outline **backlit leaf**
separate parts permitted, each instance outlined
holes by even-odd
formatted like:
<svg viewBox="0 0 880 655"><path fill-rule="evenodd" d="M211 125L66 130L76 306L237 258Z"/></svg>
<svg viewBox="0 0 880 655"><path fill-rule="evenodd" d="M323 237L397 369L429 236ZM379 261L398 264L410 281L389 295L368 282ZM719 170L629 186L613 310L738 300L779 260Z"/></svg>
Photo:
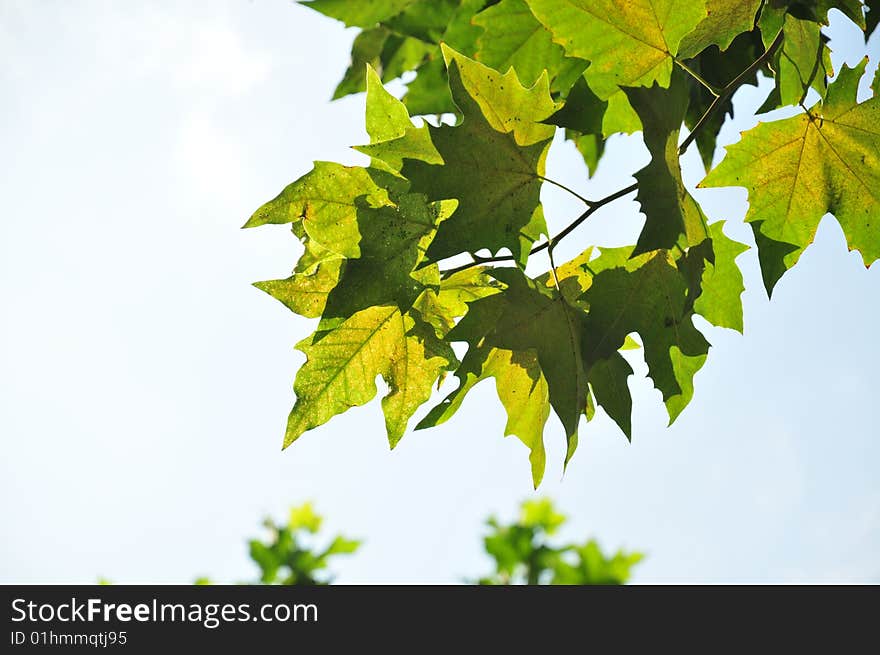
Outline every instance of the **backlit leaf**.
<svg viewBox="0 0 880 655"><path fill-rule="evenodd" d="M623 3L612 0L526 0L539 21L553 33L554 41L562 45L568 56L581 58L592 63L585 73L590 86L600 98L606 99L616 92L619 86L650 86L655 82L664 87L668 86L674 59L682 39L707 17L705 0L633 0Z"/></svg>
<svg viewBox="0 0 880 655"><path fill-rule="evenodd" d="M765 285L769 294L783 273L797 262L804 249L812 242L821 219L828 212L834 214L841 226L851 249L859 250L867 267L880 257L880 141L880 98L874 97L862 103L856 101L859 81L865 70L865 61L853 69L844 67L836 81L830 85L824 101L811 108L810 113L759 125L744 134L741 141L727 148L727 156L701 183L702 187L743 186L749 190L749 210L746 218L752 225L756 237Z"/></svg>

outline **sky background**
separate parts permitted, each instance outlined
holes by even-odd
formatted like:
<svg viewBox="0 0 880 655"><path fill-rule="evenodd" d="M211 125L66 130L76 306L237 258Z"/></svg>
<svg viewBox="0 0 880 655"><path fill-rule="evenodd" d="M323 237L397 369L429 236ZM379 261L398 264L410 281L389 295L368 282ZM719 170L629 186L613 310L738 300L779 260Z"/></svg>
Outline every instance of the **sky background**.
<svg viewBox="0 0 880 655"><path fill-rule="evenodd" d="M491 512L510 520L520 500L532 497L527 451L515 438L502 439L504 415L491 382L478 386L452 422L408 436L389 453L378 402L350 411L280 452L295 371L304 359L292 346L313 327L249 284L288 275L300 248L284 226L241 231L239 227L254 209L320 160L363 163L348 146L365 142L362 94L330 103L355 32L286 0L142 3L0 0L0 440L0 583L94 582L101 575L119 583L189 582L198 574L229 582L255 577L245 544L267 513L283 520L289 506L312 498L328 530L366 539L360 554L336 561L337 582L455 582L488 572L490 563L482 551L483 521ZM634 582L880 582L880 410L878 401L880 265L867 271L829 216L798 266L781 281L768 304L753 251L738 259L746 277L745 336L701 324L714 348L696 380L695 400L672 427L642 363L630 381L636 406L631 446L603 413L582 429L580 450L562 477L563 437L555 418L547 425L548 471L538 494L552 497L571 519L560 538L596 537L605 548L642 549L649 557L635 572ZM594 198L626 185L650 157L637 136L616 138L592 181L570 144L554 144L547 174ZM643 219L628 199L602 209L560 248L559 259L590 244L621 245L634 240ZM727 219L727 234L753 245L744 189L695 191L712 220ZM880 58L878 33L866 49L859 32L838 14L830 32L836 63ZM736 142L770 87L737 93L738 120L724 127L721 143ZM578 204L551 188L546 193L546 214L554 232L579 213ZM695 147L685 158L685 178L695 185L702 175Z"/></svg>

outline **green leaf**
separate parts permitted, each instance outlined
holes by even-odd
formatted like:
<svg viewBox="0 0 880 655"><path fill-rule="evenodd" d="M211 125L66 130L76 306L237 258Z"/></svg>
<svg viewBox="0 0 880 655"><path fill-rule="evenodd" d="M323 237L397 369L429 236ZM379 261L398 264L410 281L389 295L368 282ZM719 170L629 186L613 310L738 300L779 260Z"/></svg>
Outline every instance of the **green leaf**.
<svg viewBox="0 0 880 655"><path fill-rule="evenodd" d="M358 231L362 237L361 257L347 261L340 274L338 284L328 295L319 330L332 329L357 312L372 306L394 303L405 312L429 282L439 286L439 275L436 268L423 270L420 275L414 275L439 225L455 212L457 200L441 201L429 204L421 194L408 194L401 197L396 207L371 208L365 205L358 212ZM336 243L327 244L336 251Z"/></svg>
<svg viewBox="0 0 880 655"><path fill-rule="evenodd" d="M307 2L301 0L301 4L334 19L344 22L347 27L356 27L369 28L398 14L417 0L358 0L354 2L350 0L311 0Z"/></svg>
<svg viewBox="0 0 880 655"><path fill-rule="evenodd" d="M585 74L590 86L600 98L607 99L617 91L618 86L651 86L655 82L664 87L668 86L675 56L683 37L694 30L707 15L705 0L631 0L625 4L611 0L526 0L539 21L553 33L554 41L563 46L567 55L592 62Z"/></svg>
<svg viewBox="0 0 880 655"><path fill-rule="evenodd" d="M332 99L335 100L354 93L362 92L365 87L365 70L367 66L381 70L383 67L382 54L391 35L386 28L379 27L360 32L353 41L351 53L351 62L334 92Z"/></svg>
<svg viewBox="0 0 880 655"><path fill-rule="evenodd" d="M788 119L761 124L744 134L741 141L727 148L727 156L699 185L704 187L743 186L748 189L750 206L746 218L752 225L756 237L765 285L769 294L783 273L796 264L803 251L812 241L821 218L829 212L835 215L843 230L850 248L860 251L867 267L880 257L880 134L880 99L876 96L860 104L856 100L859 81L866 69L864 61L853 69L844 66L835 82L829 86L824 102L816 105L808 112Z"/></svg>
<svg viewBox="0 0 880 655"><path fill-rule="evenodd" d="M620 585L625 583L631 575L631 568L643 559L643 555L639 553L627 553L620 551L611 557L604 555L596 542L592 540L584 544L570 548L568 552L576 556L576 561L572 564L562 558L557 559L551 584L606 585Z"/></svg>
<svg viewBox="0 0 880 655"><path fill-rule="evenodd" d="M777 81L781 103L785 105L796 104L802 100L810 87L816 88L820 93L824 93L826 85L825 79L830 73L830 62L826 62L826 47L820 31L820 25L814 22L797 19L789 14L785 16L783 29L785 41L777 56Z"/></svg>
<svg viewBox="0 0 880 655"><path fill-rule="evenodd" d="M361 31L354 39L351 54L351 62L333 96L334 100L350 94L365 91L365 67L369 66L379 72L382 80L387 81L395 79L407 72L417 69L437 51L436 45L412 37L395 34L385 25Z"/></svg>
<svg viewBox="0 0 880 655"><path fill-rule="evenodd" d="M415 159L431 164L442 164L442 158L433 145L427 126L416 127L411 121L406 106L384 88L375 71L370 68L367 72L366 130L371 138L371 144L366 146L355 146L356 150L368 155L373 159L371 166L397 172L401 170L404 158Z"/></svg>
<svg viewBox="0 0 880 655"><path fill-rule="evenodd" d="M687 82L682 72L678 71L672 76L669 89L657 86L624 89L630 102L637 112L643 125L645 143L652 155L652 161L635 175L639 185L637 198L647 218L635 250L634 255L658 249L683 248L700 243L708 237L707 219L697 203L686 189L682 178L678 149L680 128L685 116L689 99Z"/></svg>
<svg viewBox="0 0 880 655"><path fill-rule="evenodd" d="M705 362L709 344L693 324L692 298L689 293L692 286L668 252L660 251L626 259L624 265L619 265L627 249L604 251L602 256L587 266L595 276L583 299L590 304L586 320L585 357L587 361L607 360L616 354L630 333L637 332L641 337L646 362L655 386L662 394L671 422L675 420L693 396L693 376Z"/></svg>
<svg viewBox="0 0 880 655"><path fill-rule="evenodd" d="M517 268L495 269L493 275L508 286L504 291L472 303L467 314L446 338L451 341L466 341L473 348L494 348L521 353L532 351L536 354L540 369L547 383L550 403L563 425L569 444L568 460L573 453L580 416L586 411L587 378L583 360L581 342L585 317L581 310L571 305L553 290L524 276Z"/></svg>
<svg viewBox="0 0 880 655"><path fill-rule="evenodd" d="M476 59L497 71L505 72L513 67L522 83L529 85L533 84L547 71L553 90L565 92L587 67L587 61L566 57L563 48L553 42L552 35L534 16L524 0L501 0L475 16L472 22L485 30L477 41Z"/></svg>
<svg viewBox="0 0 880 655"><path fill-rule="evenodd" d="M415 428L422 429L442 424L455 414L468 392L478 383L486 379L495 378L498 396L507 413L507 421L504 432L505 436L514 435L529 449L533 484L537 489L543 477L546 460L543 438L544 427L550 412L549 391L535 352L531 350L521 351L477 347L469 350L456 374L460 381L459 387L433 409Z"/></svg>
<svg viewBox="0 0 880 655"><path fill-rule="evenodd" d="M423 319L435 327L438 336L444 336L455 326L455 319L459 318L467 313L469 303L496 293L501 289L502 285L487 274L487 267L473 267L453 274L440 281L439 289L426 288L413 305Z"/></svg>
<svg viewBox="0 0 880 655"><path fill-rule="evenodd" d="M572 88L562 108L545 120L546 123L573 130L585 134L601 134L603 118L609 102L599 99L586 82L586 78L580 77Z"/></svg>
<svg viewBox="0 0 880 655"><path fill-rule="evenodd" d="M252 560L258 565L261 570L261 582L268 584L274 581L281 563L271 548L256 540L249 541L249 553Z"/></svg>
<svg viewBox="0 0 880 655"><path fill-rule="evenodd" d="M276 198L260 207L243 227L247 228L270 223L275 224L301 222L306 234L320 244L344 257L358 257L360 253L360 236L357 230L357 209L364 205L378 207L392 204L387 191L376 184L368 170L360 167L347 167L333 162L316 162L313 170L285 188Z"/></svg>
<svg viewBox="0 0 880 655"><path fill-rule="evenodd" d="M633 372L628 363L617 353L606 359L590 359L588 355L584 361L590 388L598 403L619 426L628 440L631 439L631 424L632 402L627 380ZM594 248L588 248L575 258L557 267L555 279L550 271L538 277L535 281L549 288L555 287L557 279L560 292L568 303L589 312L589 303L583 301L585 292L592 286L594 276L602 270L616 266L624 266L632 249L607 249L598 260L593 260ZM620 350L640 348L631 337L627 336ZM587 419L592 421L592 411L588 394Z"/></svg>
<svg viewBox="0 0 880 655"><path fill-rule="evenodd" d="M872 36L877 27L878 23L880 23L880 0L865 0L865 6L868 11L865 17L866 27L866 41L869 36Z"/></svg>
<svg viewBox="0 0 880 655"><path fill-rule="evenodd" d="M607 359L601 359L595 362L589 369L589 382L597 402L620 428L629 441L632 437L632 398L627 382L628 377L634 374L629 364L618 352Z"/></svg>
<svg viewBox="0 0 880 655"><path fill-rule="evenodd" d="M393 33L386 43L380 58L382 66L381 71L381 77L383 81L389 81L401 77L403 74L417 69L436 52L436 45L410 37L402 37Z"/></svg>
<svg viewBox="0 0 880 655"><path fill-rule="evenodd" d="M507 247L520 264L524 266L531 245L546 229L540 207L540 193L545 159L550 140L521 146L514 135L494 128L498 121L485 115L480 104L467 92L458 60L452 60L449 69L450 84L463 118L458 126L429 127L432 141L443 159L444 165L434 165L415 160L405 160L402 173L412 184L412 191L426 194L430 200L457 198L460 205L453 217L443 223L428 250L428 257L435 261L464 252L475 252L485 247L494 253ZM511 92L498 88L494 95L482 98L483 106L496 109L504 116ZM534 122L546 117L530 113L520 118Z"/></svg>
<svg viewBox="0 0 880 655"><path fill-rule="evenodd" d="M378 75L372 67L366 67L366 129L372 143L387 141L404 136L410 129L415 127L412 123L408 112L403 103L385 89Z"/></svg>
<svg viewBox="0 0 880 655"><path fill-rule="evenodd" d="M728 328L743 332L743 315L741 295L745 289L742 274L735 261L738 256L748 250L748 246L728 238L723 232L724 220L710 225L714 261L706 262L700 285L701 292L694 304L694 310L715 326Z"/></svg>
<svg viewBox="0 0 880 655"><path fill-rule="evenodd" d="M332 261L343 259L341 255L323 247L308 236L300 222L294 222L291 226L292 233L303 243L304 247L303 253L298 260L293 272L296 274L311 275L317 271L318 267L325 264L329 265Z"/></svg>
<svg viewBox="0 0 880 655"><path fill-rule="evenodd" d="M830 75L831 65L825 38L821 33L821 26L816 20L799 18L786 12L784 7L775 8L771 5L763 8L759 22L763 40L767 48L781 31L784 37L782 47L777 50L773 60L775 74L776 93L774 97L780 105L791 105L801 103L811 87L824 94L826 87L826 76Z"/></svg>
<svg viewBox="0 0 880 655"><path fill-rule="evenodd" d="M463 89L478 106L489 125L498 132L514 134L517 144L525 146L552 139L555 133L554 127L543 123L560 107L551 99L547 75L543 73L528 89L521 85L516 72L512 68L502 74L445 46L441 46L447 66L455 62Z"/></svg>
<svg viewBox="0 0 880 655"><path fill-rule="evenodd" d="M459 8L450 21L442 38L442 42L457 51L470 56L477 52L477 42L483 30L476 22L476 15L490 2L495 0L461 0Z"/></svg>
<svg viewBox="0 0 880 655"><path fill-rule="evenodd" d="M630 104L626 95L623 90L619 90L608 97L608 107L605 112L602 131L603 136L608 137L616 133L632 134L642 129L640 121L637 114Z"/></svg>
<svg viewBox="0 0 880 655"><path fill-rule="evenodd" d="M566 138L574 142L575 147L581 155L587 167L589 177L591 177L596 173L600 159L604 153L606 141L600 134L579 134L575 132L566 130Z"/></svg>
<svg viewBox="0 0 880 655"><path fill-rule="evenodd" d="M312 318L320 317L326 304L328 295L336 286L339 280L340 270L343 260L336 259L319 265L312 273L298 273L284 280L274 280L255 283L254 286L267 293L281 302L292 311L305 317Z"/></svg>
<svg viewBox="0 0 880 655"><path fill-rule="evenodd" d="M438 115L455 112L455 105L450 92L444 63L438 47L427 60L417 71L417 75L407 86L407 91L404 96L403 101L411 115Z"/></svg>
<svg viewBox="0 0 880 655"><path fill-rule="evenodd" d="M452 19L459 5L459 0L414 0L402 12L390 18L385 20L385 25L396 32L414 37L423 41L440 43L447 26Z"/></svg>
<svg viewBox="0 0 880 655"><path fill-rule="evenodd" d="M695 56L711 45L717 45L722 51L727 49L735 38L740 34L752 30L757 12L763 0L706 0L707 17L698 23L695 29L684 37L679 46L678 56L683 59L688 59Z"/></svg>
<svg viewBox="0 0 880 655"><path fill-rule="evenodd" d="M373 306L354 314L337 328L322 336L314 335L297 344L297 348L306 354L307 360L298 372L294 386L297 399L289 418L284 447L289 446L304 432L320 425L351 407L367 404L376 394L375 378L380 374L389 386L389 392L382 401L389 441L392 447L398 443L412 414L430 397L432 386L444 370L452 370L455 358L449 346L438 341L432 329L399 310L396 306Z"/></svg>

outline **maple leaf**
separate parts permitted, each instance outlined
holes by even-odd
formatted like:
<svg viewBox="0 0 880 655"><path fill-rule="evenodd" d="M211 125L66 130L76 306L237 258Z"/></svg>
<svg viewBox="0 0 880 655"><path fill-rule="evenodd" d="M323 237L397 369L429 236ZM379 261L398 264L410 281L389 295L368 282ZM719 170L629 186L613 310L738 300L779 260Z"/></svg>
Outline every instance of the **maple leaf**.
<svg viewBox="0 0 880 655"><path fill-rule="evenodd" d="M603 135L603 122L609 103L598 98L589 87L585 79L581 75L571 88L563 106L544 122L566 128L566 138L573 142L585 161L591 177L595 172L605 146Z"/></svg>
<svg viewBox="0 0 880 655"><path fill-rule="evenodd" d="M844 67L835 82L829 85L825 98L806 113L787 119L760 124L743 135L741 141L728 147L724 160L699 184L703 187L744 186L749 190L749 208L746 218L752 225L758 247L765 286L769 295L781 276L797 262L803 251L812 242L822 216L830 211L840 223L850 248L861 252L865 265L869 266L880 257L880 135L880 98L876 96L862 103L857 103L858 84L865 70L866 60L854 68Z"/></svg>
<svg viewBox="0 0 880 655"><path fill-rule="evenodd" d="M706 6L707 16L697 24L693 31L687 34L679 44L678 57L688 59L695 56L711 45L717 45L721 51L726 50L738 35L752 30L758 10L762 4L762 0L706 0Z"/></svg>
<svg viewBox="0 0 880 655"><path fill-rule="evenodd" d="M693 303L693 308L696 313L701 315L713 325L732 329L743 333L743 312L741 295L745 289L742 274L735 261L737 257L748 250L748 246L727 237L723 231L724 221L719 221L709 226L712 253L710 258L704 259L699 288L699 295Z"/></svg>
<svg viewBox="0 0 880 655"><path fill-rule="evenodd" d="M677 245L682 248L700 243L708 237L707 220L699 205L686 189L682 177L679 158L679 134L687 109L689 97L686 81L681 70L671 76L669 89L658 86L629 88L624 90L640 117L643 127L645 143L652 155L652 161L635 175L639 185L637 198L646 216L646 222L636 247L635 255L658 249L669 249Z"/></svg>
<svg viewBox="0 0 880 655"><path fill-rule="evenodd" d="M517 72L510 67L504 75L445 46L441 46L448 67L455 62L463 90L479 107L482 114L491 127L500 132L513 134L518 145L526 146L551 139L556 131L543 121L555 113L559 106L550 96L549 80L545 70L527 89L521 84Z"/></svg>
<svg viewBox="0 0 880 655"><path fill-rule="evenodd" d="M866 0L865 5L868 10L867 16L865 17L866 27L866 41L868 36L872 36L877 27L878 23L880 23L880 1L876 0Z"/></svg>
<svg viewBox="0 0 880 655"><path fill-rule="evenodd" d="M499 292L503 285L489 275L487 267L474 267L460 271L442 279L436 288L427 287L416 300L413 306L425 320L434 327L439 336L445 336L455 325L455 321L467 313L469 303Z"/></svg>
<svg viewBox="0 0 880 655"><path fill-rule="evenodd" d="M305 317L312 318L320 317L324 310L328 296L338 283L341 267L343 263L343 259L336 259L324 264L318 265L312 273L297 273L287 279L258 282L254 285L278 300L292 311Z"/></svg>
<svg viewBox="0 0 880 655"><path fill-rule="evenodd" d="M358 231L363 236L360 257L347 260L340 273L337 285L328 294L319 330L331 329L353 314L367 307L395 302L405 312L428 283L439 287L439 273L436 267L427 267L415 273L439 225L456 211L457 201L451 200L427 203L423 195L407 194L400 198L396 206L375 208L363 206L358 214Z"/></svg>
<svg viewBox="0 0 880 655"><path fill-rule="evenodd" d="M381 70L383 66L382 56L391 33L386 29L381 27L371 29L361 31L355 38L352 44L351 55L351 63L345 72L342 79L335 89L331 99L335 100L364 90L364 67L368 65Z"/></svg>
<svg viewBox="0 0 880 655"><path fill-rule="evenodd" d="M450 347L436 338L433 329L395 306L372 306L353 315L327 334L313 335L298 344L297 348L306 354L307 360L297 373L294 388L297 399L289 418L284 446L288 446L306 431L320 425L351 407L365 404L374 398L377 392L375 380L380 374L389 386L389 392L382 401L389 442L393 448L403 435L410 416L430 397L432 387L444 370L454 370L457 361Z"/></svg>
<svg viewBox="0 0 880 655"><path fill-rule="evenodd" d="M779 106L798 104L804 100L810 88L816 89L820 94L824 94L827 86L826 77L831 74L830 53L826 45L827 38L821 34L821 17L803 18L787 13L787 7L768 5L763 8L758 23L766 47L781 33L783 37L782 45L775 54L773 61L775 73L775 88L759 112L768 111Z"/></svg>
<svg viewBox="0 0 880 655"><path fill-rule="evenodd" d="M404 158L420 160L429 164L439 165L443 163L442 157L434 146L427 125L415 126L410 119L409 113L405 105L385 89L375 71L368 67L366 78L367 99L366 104L366 128L371 140L370 145L356 146L355 149L373 158L372 166L398 172L402 169Z"/></svg>
<svg viewBox="0 0 880 655"><path fill-rule="evenodd" d="M705 0L632 0L624 4L610 0L526 0L534 15L553 33L555 42L563 46L567 55L592 62L585 74L591 88L602 99L607 99L617 91L619 86L649 86L656 82L663 86L668 86L674 59L682 39L707 17Z"/></svg>
<svg viewBox="0 0 880 655"><path fill-rule="evenodd" d="M584 71L589 63L581 59L566 57L563 48L552 41L552 35L534 16L525 0L502 0L474 16L473 23L485 30L477 40L478 48L475 55L477 60L498 71L505 72L513 67L523 84L534 84L546 70L550 79L552 91L567 92Z"/></svg>
<svg viewBox="0 0 880 655"><path fill-rule="evenodd" d="M384 20L394 17L418 0L359 0L355 2L348 0L300 0L301 4L327 16L344 22L347 27L358 27L369 28Z"/></svg>
<svg viewBox="0 0 880 655"><path fill-rule="evenodd" d="M481 381L491 378L495 378L497 394L507 414L504 436L515 435L530 449L530 459L533 483L537 489L544 475L546 456L543 435L546 421L550 413L549 390L534 350L520 351L475 347L468 351L456 373L460 380L460 386L439 404L416 426L417 430L440 425L452 417L459 408L468 392Z"/></svg>
<svg viewBox="0 0 880 655"><path fill-rule="evenodd" d="M457 55L449 62L449 82L463 120L456 126L428 127L432 142L442 157L443 165L430 164L424 161L405 159L402 174L411 182L413 192L423 193L431 200L458 198L459 206L454 216L442 225L428 250L428 256L435 261L464 252L475 252L485 247L494 252L507 247L520 264L524 266L531 245L546 229L540 205L540 193L549 139L524 145L518 143L515 134L518 124L537 123L548 115L535 115L531 105L518 114L510 98L521 98L522 86L513 78L513 89L496 87L491 95L483 96L480 102L471 97L465 85L462 67L481 66L476 62ZM512 123L498 117L514 116Z"/></svg>
<svg viewBox="0 0 880 655"><path fill-rule="evenodd" d="M333 162L315 162L313 170L289 185L275 198L262 206L253 214L244 227L248 228L265 224L301 223L306 234L320 244L344 257L360 257L360 235L357 228L357 216L359 208L365 205L376 207L393 205L387 190L376 183L370 170L359 167L348 167Z"/></svg>
<svg viewBox="0 0 880 655"><path fill-rule="evenodd" d="M498 349L515 353L517 357L527 357L531 351L535 354L540 371L547 383L549 403L563 424L568 442L567 462L576 448L579 417L586 412L587 394L587 377L583 362L581 341L585 316L581 310L571 305L554 290L528 279L518 268L495 269L493 276L507 286L503 291L471 303L468 312L447 336L448 341L463 341L470 344L469 353L473 349L485 351L485 355L472 355L469 364L476 358L480 361L492 354L485 349ZM468 374L462 374L462 386L468 382ZM422 423L427 426L433 418Z"/></svg>
<svg viewBox="0 0 880 655"><path fill-rule="evenodd" d="M587 265L587 271L594 276L582 299L590 306L586 316L585 359L590 362L606 360L616 355L630 333L637 332L641 338L646 362L655 387L661 391L671 422L675 420L693 396L693 377L705 362L709 344L693 324L693 284L682 272L669 252L661 250L633 258L631 249L611 249L603 252L601 256Z"/></svg>

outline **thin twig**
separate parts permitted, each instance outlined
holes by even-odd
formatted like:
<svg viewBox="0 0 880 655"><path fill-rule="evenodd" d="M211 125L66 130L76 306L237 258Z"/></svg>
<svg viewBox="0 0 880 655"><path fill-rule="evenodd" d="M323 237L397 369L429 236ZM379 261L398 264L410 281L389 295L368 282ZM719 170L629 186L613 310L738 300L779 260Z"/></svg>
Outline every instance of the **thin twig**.
<svg viewBox="0 0 880 655"><path fill-rule="evenodd" d="M594 213L604 206L637 190L639 184L635 183L606 197L599 201L594 202L585 212L550 240L551 241L546 245L555 247L558 243L575 229Z"/></svg>

